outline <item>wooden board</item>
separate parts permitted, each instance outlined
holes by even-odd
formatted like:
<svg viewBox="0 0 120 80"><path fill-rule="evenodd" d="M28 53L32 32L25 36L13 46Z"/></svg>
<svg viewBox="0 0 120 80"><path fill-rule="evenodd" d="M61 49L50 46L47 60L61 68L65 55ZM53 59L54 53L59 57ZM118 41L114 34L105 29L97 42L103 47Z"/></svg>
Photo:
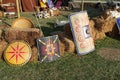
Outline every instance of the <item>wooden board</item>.
<svg viewBox="0 0 120 80"><path fill-rule="evenodd" d="M37 39L37 43L39 55L39 60L42 62L50 62L55 60L59 58L60 58L60 54L59 43L58 35L54 35L54 36L45 37Z"/></svg>
<svg viewBox="0 0 120 80"><path fill-rule="evenodd" d="M86 54L94 50L95 49L94 44L93 38L91 36L91 32L89 26L89 22L88 15L86 11L80 11L82 12L77 12L70 15L69 18L72 31L73 37L74 37L74 41L76 46L77 53L80 54Z"/></svg>

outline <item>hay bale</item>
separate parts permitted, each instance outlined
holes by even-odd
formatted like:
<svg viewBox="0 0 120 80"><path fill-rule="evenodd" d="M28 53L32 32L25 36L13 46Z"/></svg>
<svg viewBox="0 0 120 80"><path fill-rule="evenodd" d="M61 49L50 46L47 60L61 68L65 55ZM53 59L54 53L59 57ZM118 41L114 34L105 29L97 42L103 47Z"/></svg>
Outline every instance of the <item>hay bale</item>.
<svg viewBox="0 0 120 80"><path fill-rule="evenodd" d="M71 28L69 23L65 25L64 28L64 33L68 36L72 38L73 38Z"/></svg>
<svg viewBox="0 0 120 80"><path fill-rule="evenodd" d="M36 46L33 46L32 49L32 54L30 59L29 62L33 62L38 61L38 50Z"/></svg>
<svg viewBox="0 0 120 80"><path fill-rule="evenodd" d="M120 12L120 8L118 8L117 11Z"/></svg>
<svg viewBox="0 0 120 80"><path fill-rule="evenodd" d="M1 59L4 51L8 43L7 42L3 40L4 41L0 41L0 59Z"/></svg>
<svg viewBox="0 0 120 80"><path fill-rule="evenodd" d="M75 50L75 45L73 41L67 37L64 37L65 45L65 51L71 53L73 53Z"/></svg>
<svg viewBox="0 0 120 80"><path fill-rule="evenodd" d="M114 18L110 18L106 20L105 20L102 27L103 27L104 32L108 32L113 31L113 27L115 27L116 23L116 19Z"/></svg>
<svg viewBox="0 0 120 80"><path fill-rule="evenodd" d="M60 42L60 56L63 56L65 52L65 44L64 43L60 41L59 44Z"/></svg>
<svg viewBox="0 0 120 80"><path fill-rule="evenodd" d="M111 9L109 9L105 10L104 12L102 12L101 16L104 20L108 18L110 14Z"/></svg>
<svg viewBox="0 0 120 80"><path fill-rule="evenodd" d="M105 38L106 36L104 32L98 28L95 28L94 26L95 24L93 20L90 20L89 26L90 26L92 36L94 40L101 39Z"/></svg>
<svg viewBox="0 0 120 80"><path fill-rule="evenodd" d="M95 30L94 37L93 38L94 40L101 39L105 38L106 37L105 33L101 31L101 32L97 30Z"/></svg>
<svg viewBox="0 0 120 80"><path fill-rule="evenodd" d="M39 38L43 36L42 31L38 30L40 29L34 28L23 29L21 28L7 28L5 31L5 40L8 42L10 42L14 40L23 40L28 42L30 46L32 46L36 44L36 38Z"/></svg>
<svg viewBox="0 0 120 80"><path fill-rule="evenodd" d="M111 16L110 11L114 11L112 9L109 9L105 10L101 16L102 17L97 17L92 19L95 23L95 29L96 27L98 31L98 29L106 33L109 33L110 36L114 36L119 33L119 32L116 25L116 19ZM118 9L117 9L118 11L120 10Z"/></svg>
<svg viewBox="0 0 120 80"><path fill-rule="evenodd" d="M73 53L75 50L75 45L73 40L71 39L66 35L64 35L66 34L62 32L58 32L58 35L60 40L65 46L65 51L71 53Z"/></svg>
<svg viewBox="0 0 120 80"><path fill-rule="evenodd" d="M104 19L97 17L96 17L92 19L94 22L94 28L98 29L96 30L102 31L103 29L103 27Z"/></svg>

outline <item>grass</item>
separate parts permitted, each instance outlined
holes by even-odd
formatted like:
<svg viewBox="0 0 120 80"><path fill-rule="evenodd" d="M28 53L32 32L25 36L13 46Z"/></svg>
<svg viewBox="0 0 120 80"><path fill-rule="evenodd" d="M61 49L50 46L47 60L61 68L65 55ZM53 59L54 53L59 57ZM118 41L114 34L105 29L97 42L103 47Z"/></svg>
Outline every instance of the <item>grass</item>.
<svg viewBox="0 0 120 80"><path fill-rule="evenodd" d="M43 63L37 62L33 63L29 63L23 66L19 67L12 67L6 64L5 61L1 60L0 63L0 80L119 80L120 78L120 69L119 71L120 65L120 61L110 61L105 59L101 57L97 54L100 49L104 47L116 48L120 49L120 40L118 40L114 38L106 37L105 39L99 40L98 39L95 43L96 50L86 55L80 56L79 56L75 53L65 53L65 55L58 60L54 61L50 63ZM63 31L62 27L55 29L53 28L55 21L58 17L59 20L67 20L68 16L71 12L62 12L60 16L54 17L56 16L49 18L51 19L41 19L39 20L41 25L42 30L45 36L49 36L51 32L53 32L57 30L59 30ZM35 18L30 12L29 15L27 13L23 13L20 15L30 18L35 25L36 27L37 25L35 19ZM94 11L94 9L88 9L87 8L88 14L90 17L97 16L97 11ZM10 20L8 19L5 20L10 24L11 24ZM12 22L15 19L11 19Z"/></svg>

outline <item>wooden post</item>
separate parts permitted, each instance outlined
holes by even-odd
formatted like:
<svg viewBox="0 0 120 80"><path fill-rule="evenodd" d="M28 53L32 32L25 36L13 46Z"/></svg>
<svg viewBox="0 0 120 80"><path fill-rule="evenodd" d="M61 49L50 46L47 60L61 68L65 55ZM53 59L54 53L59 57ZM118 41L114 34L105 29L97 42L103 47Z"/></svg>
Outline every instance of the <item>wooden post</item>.
<svg viewBox="0 0 120 80"><path fill-rule="evenodd" d="M16 0L17 11L17 15L19 19L20 17L20 13L19 2L20 1Z"/></svg>
<svg viewBox="0 0 120 80"><path fill-rule="evenodd" d="M22 5L21 0L19 0L19 2L20 12L22 12Z"/></svg>
<svg viewBox="0 0 120 80"><path fill-rule="evenodd" d="M84 9L84 0L82 0L82 12Z"/></svg>

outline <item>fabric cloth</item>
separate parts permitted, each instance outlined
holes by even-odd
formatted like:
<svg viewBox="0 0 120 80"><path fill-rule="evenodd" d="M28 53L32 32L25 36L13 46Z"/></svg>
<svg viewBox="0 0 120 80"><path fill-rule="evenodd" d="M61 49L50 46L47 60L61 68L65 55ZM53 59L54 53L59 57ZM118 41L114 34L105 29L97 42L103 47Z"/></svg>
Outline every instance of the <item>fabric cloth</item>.
<svg viewBox="0 0 120 80"><path fill-rule="evenodd" d="M37 6L38 5L38 0L19 0L19 3L20 3L23 12L24 11L24 12L31 12L34 11L34 6ZM6 4L6 3L15 3L16 4L16 0L3 0L3 2L1 3ZM31 4L32 3L32 5ZM31 2L30 1L31 1ZM33 6L32 6L33 5Z"/></svg>

